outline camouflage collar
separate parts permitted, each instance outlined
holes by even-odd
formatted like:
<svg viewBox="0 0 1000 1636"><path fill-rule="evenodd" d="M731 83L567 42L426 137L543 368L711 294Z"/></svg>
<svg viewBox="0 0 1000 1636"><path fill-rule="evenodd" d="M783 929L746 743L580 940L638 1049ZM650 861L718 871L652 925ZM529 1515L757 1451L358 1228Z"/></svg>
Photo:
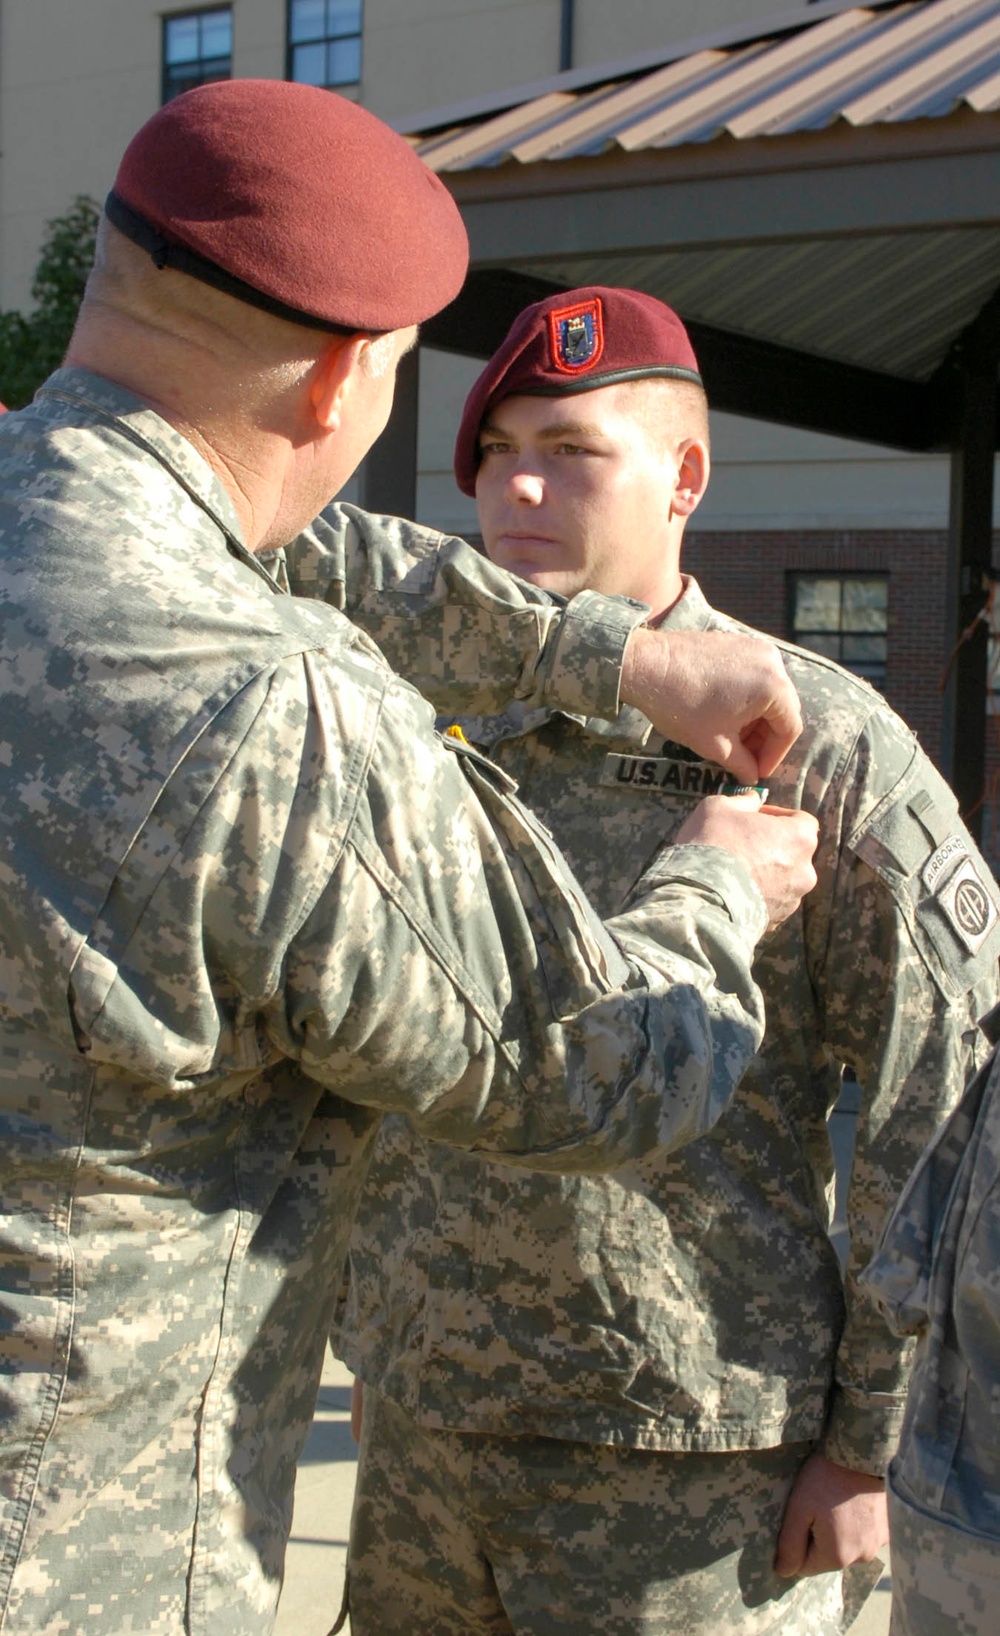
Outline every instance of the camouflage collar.
<svg viewBox="0 0 1000 1636"><path fill-rule="evenodd" d="M105 425L159 461L192 499L220 529L231 552L273 584L271 578L245 547L239 519L232 501L216 474L188 440L133 393L94 373L78 368L63 368L52 374L39 390L29 411L56 425L96 423Z"/></svg>

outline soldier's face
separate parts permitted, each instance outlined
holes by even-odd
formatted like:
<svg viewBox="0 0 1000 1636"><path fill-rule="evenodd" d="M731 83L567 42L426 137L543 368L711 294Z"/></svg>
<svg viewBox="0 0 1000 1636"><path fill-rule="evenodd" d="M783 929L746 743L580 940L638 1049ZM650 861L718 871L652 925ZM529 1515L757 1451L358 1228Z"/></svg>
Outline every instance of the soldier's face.
<svg viewBox="0 0 1000 1636"><path fill-rule="evenodd" d="M680 533L670 520L679 474L674 450L658 439L637 395L619 384L556 398L513 396L491 410L480 431L481 462L477 477L476 496L485 549L492 561L542 588L570 596L584 588L637 597L660 611L679 595L678 564Z"/></svg>

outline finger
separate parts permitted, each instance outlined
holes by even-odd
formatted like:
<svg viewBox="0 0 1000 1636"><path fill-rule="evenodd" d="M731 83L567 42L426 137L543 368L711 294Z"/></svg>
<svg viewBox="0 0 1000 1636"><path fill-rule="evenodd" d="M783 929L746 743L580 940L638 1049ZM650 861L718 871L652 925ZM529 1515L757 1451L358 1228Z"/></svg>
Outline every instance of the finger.
<svg viewBox="0 0 1000 1636"><path fill-rule="evenodd" d="M739 737L742 744L756 759L769 738L769 730L766 722L761 716L740 731Z"/></svg>
<svg viewBox="0 0 1000 1636"><path fill-rule="evenodd" d="M764 720L764 733L757 736L756 751L760 777L769 777L785 758L802 731L802 722L796 698L794 711L777 719L770 717Z"/></svg>
<svg viewBox="0 0 1000 1636"><path fill-rule="evenodd" d="M778 1577L791 1578L800 1575L804 1570L810 1543L810 1523L808 1511L796 1503L794 1491L789 1498L778 1539L774 1561L774 1571Z"/></svg>
<svg viewBox="0 0 1000 1636"><path fill-rule="evenodd" d="M801 1577L808 1577L840 1570L847 1565L847 1561L835 1538L819 1539L812 1533L802 1566L799 1572Z"/></svg>
<svg viewBox="0 0 1000 1636"><path fill-rule="evenodd" d="M738 783L752 785L758 783L758 766L756 756L740 741L717 740L713 758L731 774Z"/></svg>

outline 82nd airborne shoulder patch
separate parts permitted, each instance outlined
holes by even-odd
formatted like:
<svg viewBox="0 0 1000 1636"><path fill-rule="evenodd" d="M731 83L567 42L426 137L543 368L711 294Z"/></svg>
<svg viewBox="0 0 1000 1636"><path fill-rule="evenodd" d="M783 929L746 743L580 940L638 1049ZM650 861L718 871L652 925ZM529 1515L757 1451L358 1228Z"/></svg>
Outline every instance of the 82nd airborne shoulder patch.
<svg viewBox="0 0 1000 1636"><path fill-rule="evenodd" d="M1000 918L992 895L984 884L970 860L966 857L937 890L936 896L953 929L971 953L977 953Z"/></svg>
<svg viewBox="0 0 1000 1636"><path fill-rule="evenodd" d="M551 358L552 366L557 370L567 374L581 373L595 366L602 356L604 348L603 312L600 298L596 297L588 301L551 311L548 316Z"/></svg>

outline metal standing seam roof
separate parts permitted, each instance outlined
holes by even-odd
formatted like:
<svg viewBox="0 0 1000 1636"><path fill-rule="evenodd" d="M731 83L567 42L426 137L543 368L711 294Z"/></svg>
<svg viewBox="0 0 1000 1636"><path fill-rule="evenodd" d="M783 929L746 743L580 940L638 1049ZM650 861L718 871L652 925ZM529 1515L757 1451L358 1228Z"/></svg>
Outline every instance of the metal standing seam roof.
<svg viewBox="0 0 1000 1636"><path fill-rule="evenodd" d="M575 91L553 89L486 119L473 119L421 139L418 132L411 137L421 158L438 173L595 156L615 150L628 152L710 142L724 136L737 139L820 130L841 121L860 126L942 117L964 107L983 113L1000 110L1000 0L906 0L901 4L875 9L853 7L781 35L732 46L699 50L653 69Z"/></svg>
<svg viewBox="0 0 1000 1636"><path fill-rule="evenodd" d="M657 64L655 58L580 71L490 100L488 107L466 106L422 117L423 131L409 138L428 166L444 176L502 171L507 186L535 164L687 149L705 152L719 142L718 173L725 176L737 143L842 129L902 126L963 113L990 115L1000 109L1000 0L907 0L853 8L825 0L815 18L784 15L759 36L726 45L712 38ZM784 237L770 234L766 215L753 242L678 244L665 220L662 243L637 250L604 246L527 254L512 243L512 259L521 272L563 287L611 282L645 290L673 304L685 317L726 333L770 341L803 354L860 366L912 382L930 380L953 344L1000 288L1000 227L995 220L922 228ZM791 187L816 186L802 173Z"/></svg>

